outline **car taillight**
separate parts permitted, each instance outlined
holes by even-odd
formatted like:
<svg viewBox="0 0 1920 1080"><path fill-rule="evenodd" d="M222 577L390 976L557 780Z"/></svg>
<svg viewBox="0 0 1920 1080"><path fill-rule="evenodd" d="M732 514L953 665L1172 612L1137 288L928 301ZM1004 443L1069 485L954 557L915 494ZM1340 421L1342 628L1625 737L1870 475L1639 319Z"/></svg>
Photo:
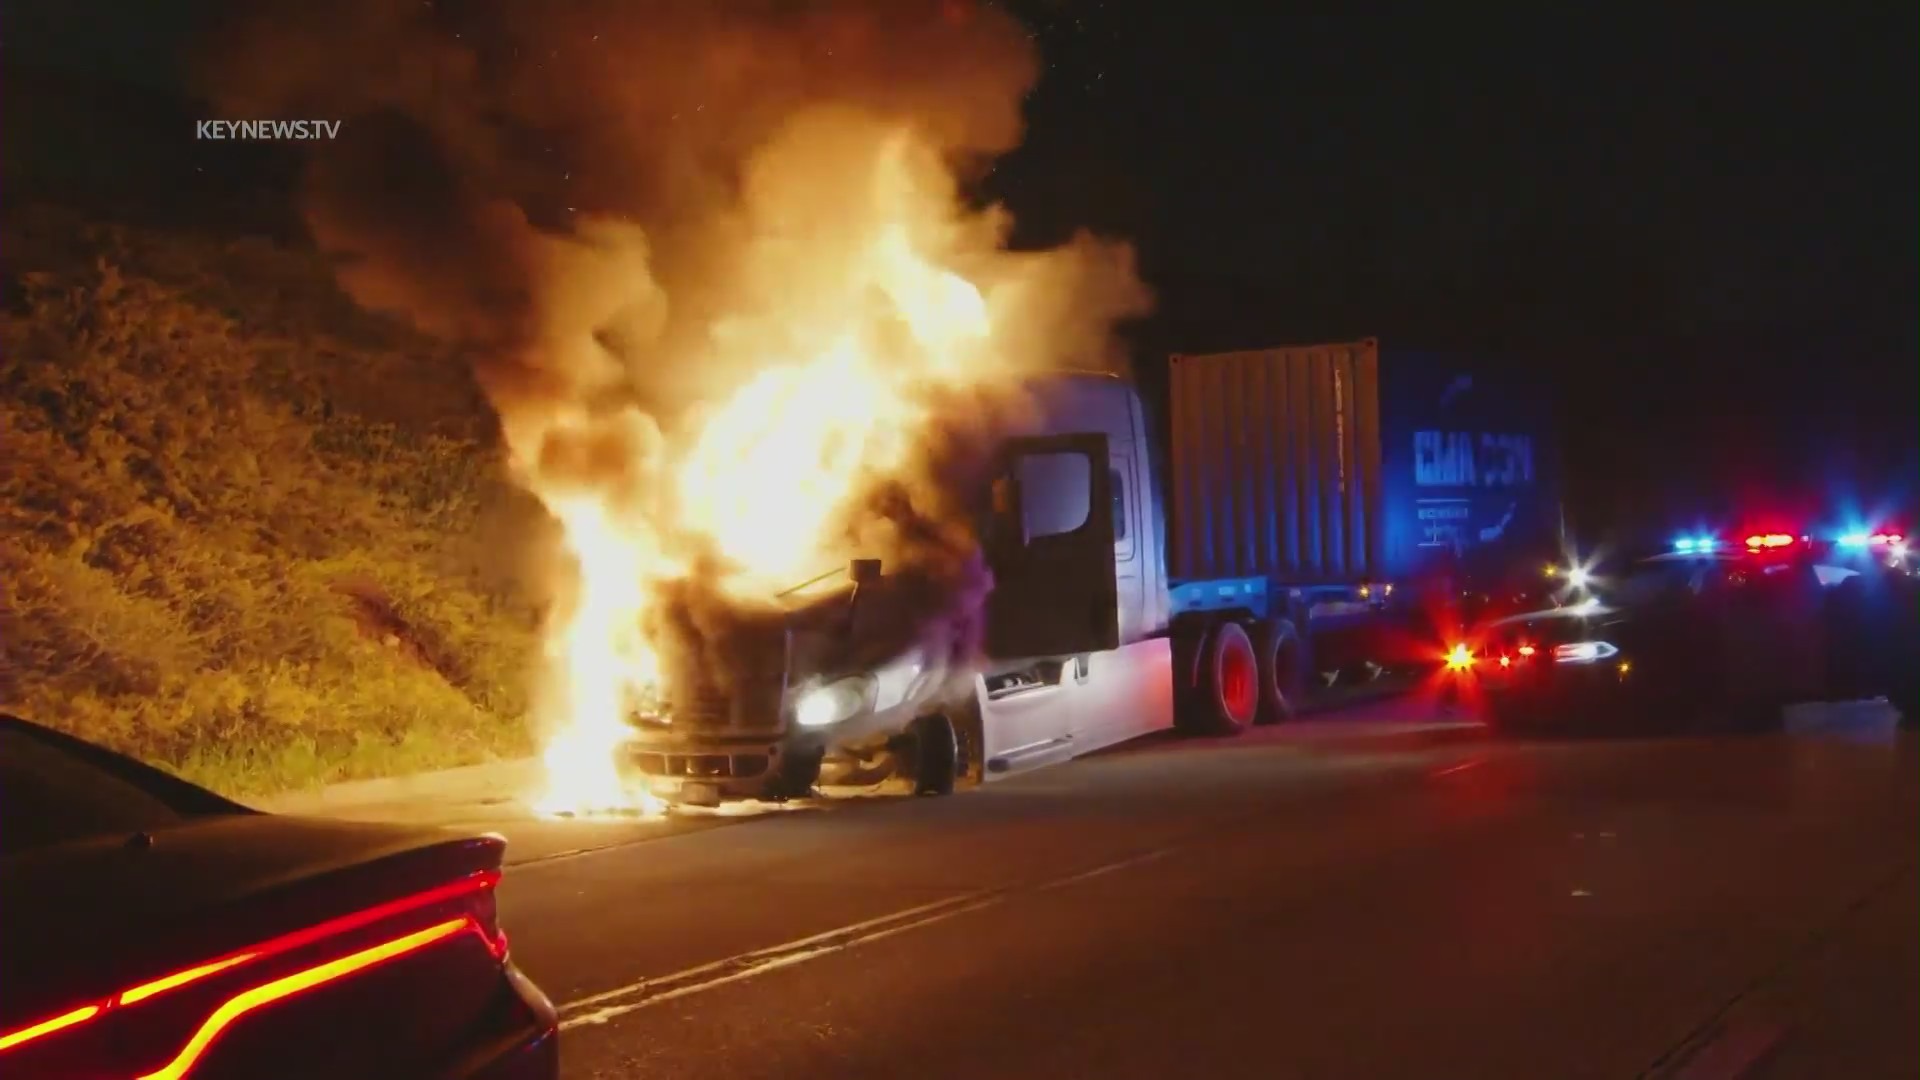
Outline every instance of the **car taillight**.
<svg viewBox="0 0 1920 1080"><path fill-rule="evenodd" d="M1519 656L1523 658L1533 657L1537 651L1535 646L1528 644L1523 644L1518 647L1516 651Z"/></svg>
<svg viewBox="0 0 1920 1080"><path fill-rule="evenodd" d="M477 937L495 961L504 960L507 941L496 925L494 891L502 875L496 870L488 870L296 930L142 981L111 994L0 1033L0 1071L12 1076L16 1059L26 1075L108 1072L144 1080L184 1080L226 1031L250 1013L470 933ZM68 1060L97 1060L100 1054L68 1044L102 1022L136 1024L139 1030L119 1030L101 1040L129 1053L146 1052L140 1062L118 1062L112 1070L81 1069L39 1060L41 1055L80 1051ZM189 988L204 993L175 994Z"/></svg>

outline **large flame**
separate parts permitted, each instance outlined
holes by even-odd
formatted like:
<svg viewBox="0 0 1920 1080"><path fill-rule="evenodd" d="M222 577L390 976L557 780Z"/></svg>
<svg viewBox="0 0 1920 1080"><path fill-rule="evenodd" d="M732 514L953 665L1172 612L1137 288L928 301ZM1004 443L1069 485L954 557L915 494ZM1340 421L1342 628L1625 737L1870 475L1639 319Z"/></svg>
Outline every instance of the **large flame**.
<svg viewBox="0 0 1920 1080"><path fill-rule="evenodd" d="M1006 213L964 206L951 166L974 166L1019 144L1023 100L1042 70L1032 33L999 7L962 0L822 0L818 3L588 0L562 5L395 5L385 0L256 0L208 43L201 58L213 96L227 114L345 116L342 138L314 145L301 196L305 220L353 299L461 346L498 414L516 479L540 498L562 533L536 717L545 735L549 810L631 809L645 802L622 786L617 757L631 718L660 709L689 634L708 644L730 615L861 555L922 574L929 604L978 605L984 576L956 561L972 541L962 508L928 461L927 434L965 426L971 404L1040 365L1108 366L1113 323L1148 307L1126 248L1081 236L1054 251L1010 253ZM974 630L971 607L943 623L950 644Z"/></svg>
<svg viewBox="0 0 1920 1080"><path fill-rule="evenodd" d="M693 571L674 553L697 549L721 590L746 605L765 600L844 561L845 520L874 484L898 478L930 419L926 390L1004 377L1007 357L997 353L994 307L980 287L941 262L970 254L935 247L956 235L952 192L908 131L893 131L864 155L841 162L849 189L866 192L865 216L838 215L836 234L806 249L816 255L809 281L783 304L755 310L716 327L716 349L748 360L722 366L753 373L710 409L696 411L665 449L671 497L620 512L606 491L567 489L533 470L529 481L560 523L577 576L575 597L550 635L554 693L542 810L565 813L658 808L646 795L623 784L617 762L633 714L659 708L666 695L659 646L643 630L664 586ZM776 238L746 257L779 257ZM601 423L584 414L571 417L575 424Z"/></svg>

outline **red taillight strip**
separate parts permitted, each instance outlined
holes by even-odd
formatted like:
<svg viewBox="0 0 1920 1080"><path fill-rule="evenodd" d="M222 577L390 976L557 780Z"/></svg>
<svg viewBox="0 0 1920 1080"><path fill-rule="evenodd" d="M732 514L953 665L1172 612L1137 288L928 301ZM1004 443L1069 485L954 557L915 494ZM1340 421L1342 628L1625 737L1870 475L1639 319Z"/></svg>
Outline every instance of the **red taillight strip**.
<svg viewBox="0 0 1920 1080"><path fill-rule="evenodd" d="M260 953L246 952L188 969L142 984L121 992L113 1002L118 1005L128 1005L255 959Z"/></svg>
<svg viewBox="0 0 1920 1080"><path fill-rule="evenodd" d="M266 983L230 998L207 1018L173 1060L157 1071L140 1075L137 1080L182 1080L222 1033L244 1015L262 1007L407 954L447 938L474 925L471 916L462 916Z"/></svg>
<svg viewBox="0 0 1920 1080"><path fill-rule="evenodd" d="M402 913L496 888L502 876L498 870L481 871L452 882L377 905L264 941L259 944L127 989L98 1002L89 1004L0 1036L0 1052L92 1019L112 1008L135 1003L251 961L304 946L327 937L358 929ZM481 926L470 918L464 918L499 956L505 945L495 943Z"/></svg>
<svg viewBox="0 0 1920 1080"><path fill-rule="evenodd" d="M0 1037L0 1050L4 1050L39 1037L64 1029L91 1019L102 1011L102 1006L90 1004L12 1032Z"/></svg>

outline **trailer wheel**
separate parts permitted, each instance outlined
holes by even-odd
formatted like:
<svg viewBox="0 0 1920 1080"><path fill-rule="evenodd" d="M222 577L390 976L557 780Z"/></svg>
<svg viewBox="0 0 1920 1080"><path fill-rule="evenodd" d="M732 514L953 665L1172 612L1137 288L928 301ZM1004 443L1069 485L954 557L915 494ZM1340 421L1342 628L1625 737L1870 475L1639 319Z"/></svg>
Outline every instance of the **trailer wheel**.
<svg viewBox="0 0 1920 1080"><path fill-rule="evenodd" d="M914 719L908 730L911 746L912 776L915 794L922 796L943 796L953 793L963 765L959 734L951 720L943 714L931 714Z"/></svg>
<svg viewBox="0 0 1920 1080"><path fill-rule="evenodd" d="M1259 692L1255 722L1259 724L1275 724L1295 715L1303 684L1304 663L1299 638L1292 623L1284 619L1268 619L1255 624L1250 639L1258 662Z"/></svg>
<svg viewBox="0 0 1920 1080"><path fill-rule="evenodd" d="M1260 667L1253 645L1245 630L1234 622L1221 622L1210 628L1199 644L1197 681L1193 693L1178 717L1181 728L1191 734L1212 735L1235 735L1254 722L1258 711Z"/></svg>

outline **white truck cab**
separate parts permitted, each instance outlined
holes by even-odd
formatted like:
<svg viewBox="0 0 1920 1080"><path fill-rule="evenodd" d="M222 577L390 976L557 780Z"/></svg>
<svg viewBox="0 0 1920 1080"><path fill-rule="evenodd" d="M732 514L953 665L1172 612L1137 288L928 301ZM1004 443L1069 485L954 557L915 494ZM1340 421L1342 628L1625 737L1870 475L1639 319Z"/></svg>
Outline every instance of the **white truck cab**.
<svg viewBox="0 0 1920 1080"><path fill-rule="evenodd" d="M626 759L653 792L670 801L704 805L731 799L799 796L822 786L864 786L901 776L919 792L936 794L1066 759L1173 726L1174 686L1162 515L1154 498L1145 414L1134 388L1115 376L1063 373L1035 378L1027 386L1032 407L1000 434L992 491L983 493L982 557L994 580L985 605L984 658L943 655L905 639L881 662L846 670L816 643L836 635L872 638L859 624L886 588L886 567L856 560L840 593L769 628L753 650L752 677L682 694L664 724L638 723Z"/></svg>

